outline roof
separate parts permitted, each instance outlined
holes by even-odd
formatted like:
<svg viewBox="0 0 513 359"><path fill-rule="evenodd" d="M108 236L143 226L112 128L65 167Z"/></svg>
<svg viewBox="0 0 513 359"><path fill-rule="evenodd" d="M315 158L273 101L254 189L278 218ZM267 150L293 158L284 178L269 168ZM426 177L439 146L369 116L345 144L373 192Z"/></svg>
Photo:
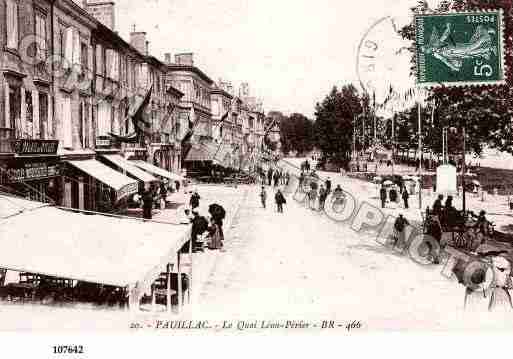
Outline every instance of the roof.
<svg viewBox="0 0 513 359"><path fill-rule="evenodd" d="M116 154L111 154L101 156L106 159L113 164L120 168L124 170L129 174L145 183L149 183L158 181L158 179L146 172L142 170L131 162Z"/></svg>
<svg viewBox="0 0 513 359"><path fill-rule="evenodd" d="M96 160L92 159L87 160L67 161L70 164L95 178L118 192L118 199L137 192L138 186L136 181L116 171Z"/></svg>
<svg viewBox="0 0 513 359"><path fill-rule="evenodd" d="M145 170L153 174L166 178L176 181L181 181L185 179L182 176L175 174L169 171L165 170L146 162L139 160L135 160L133 161L129 161L131 162L136 166Z"/></svg>
<svg viewBox="0 0 513 359"><path fill-rule="evenodd" d="M170 65L167 65L169 71L187 71L192 72L196 74L210 85L211 85L215 82L214 81L208 77L205 73L198 68L194 66L189 65L177 64L168 64Z"/></svg>
<svg viewBox="0 0 513 359"><path fill-rule="evenodd" d="M166 264L174 261L177 252L188 239L189 227L184 226L142 221L129 218L117 218L100 215L88 215L63 210L56 207L40 207L40 203L26 201L0 194L0 209L5 204L19 201L18 206L28 205L28 209L21 214L0 220L2 231L0 238L0 266L9 270L30 272L64 278L125 287L139 282L148 283L164 269Z"/></svg>

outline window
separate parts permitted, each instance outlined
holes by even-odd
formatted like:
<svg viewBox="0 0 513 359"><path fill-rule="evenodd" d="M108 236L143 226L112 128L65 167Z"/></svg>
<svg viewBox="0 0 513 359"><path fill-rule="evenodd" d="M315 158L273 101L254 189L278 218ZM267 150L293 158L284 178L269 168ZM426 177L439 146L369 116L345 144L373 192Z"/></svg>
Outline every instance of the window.
<svg viewBox="0 0 513 359"><path fill-rule="evenodd" d="M63 141L63 147L68 148L72 148L73 144L72 137L72 124L71 101L71 97L68 95L64 95L62 99L61 106L61 114L63 133L62 139Z"/></svg>
<svg viewBox="0 0 513 359"><path fill-rule="evenodd" d="M96 72L98 75L102 75L104 74L103 67L103 62L104 64L103 57L102 45L98 44L96 46Z"/></svg>
<svg viewBox="0 0 513 359"><path fill-rule="evenodd" d="M218 116L220 114L219 103L217 100L213 100L212 103L212 113L214 116Z"/></svg>
<svg viewBox="0 0 513 359"><path fill-rule="evenodd" d="M98 106L98 121L97 126L98 136L108 136L109 132L111 132L112 128L112 108L110 103L103 101Z"/></svg>
<svg viewBox="0 0 513 359"><path fill-rule="evenodd" d="M6 0L7 34L7 47L11 49L18 49L19 35L19 29L18 4L16 0Z"/></svg>
<svg viewBox="0 0 513 359"><path fill-rule="evenodd" d="M43 139L48 139L49 135L48 122L48 97L47 93L39 92L38 97L39 95L39 126L40 138Z"/></svg>
<svg viewBox="0 0 513 359"><path fill-rule="evenodd" d="M106 52L106 76L111 79L117 81L119 81L119 55L115 50L111 49L107 49Z"/></svg>
<svg viewBox="0 0 513 359"><path fill-rule="evenodd" d="M44 61L47 55L47 44L46 19L46 15L36 11L35 18L35 27L36 25L35 31L37 39L36 42L37 47L36 48L36 53L37 59Z"/></svg>
<svg viewBox="0 0 513 359"><path fill-rule="evenodd" d="M34 138L33 114L33 109L32 92L30 91L25 91L25 123L26 127L24 130L24 138Z"/></svg>
<svg viewBox="0 0 513 359"><path fill-rule="evenodd" d="M21 123L20 125L21 113L21 92L20 87L9 85L9 127L14 130L18 138L21 137L20 131Z"/></svg>
<svg viewBox="0 0 513 359"><path fill-rule="evenodd" d="M88 46L86 43L82 42L80 45L81 47L80 56L81 54L81 59L80 61L82 69L85 71L89 69L89 57Z"/></svg>

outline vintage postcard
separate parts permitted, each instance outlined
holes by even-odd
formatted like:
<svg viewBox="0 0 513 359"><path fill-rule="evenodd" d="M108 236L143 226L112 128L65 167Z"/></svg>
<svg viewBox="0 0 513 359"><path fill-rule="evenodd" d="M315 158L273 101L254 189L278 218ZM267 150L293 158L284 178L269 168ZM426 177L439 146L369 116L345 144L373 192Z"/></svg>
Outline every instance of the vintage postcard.
<svg viewBox="0 0 513 359"><path fill-rule="evenodd" d="M443 0L282 1L118 0L0 0L0 332L45 333L50 331L171 335L328 334L346 335L392 331L508 332L513 329L513 121L513 5L507 1ZM81 354L86 350L80 343L55 343L50 354Z"/></svg>

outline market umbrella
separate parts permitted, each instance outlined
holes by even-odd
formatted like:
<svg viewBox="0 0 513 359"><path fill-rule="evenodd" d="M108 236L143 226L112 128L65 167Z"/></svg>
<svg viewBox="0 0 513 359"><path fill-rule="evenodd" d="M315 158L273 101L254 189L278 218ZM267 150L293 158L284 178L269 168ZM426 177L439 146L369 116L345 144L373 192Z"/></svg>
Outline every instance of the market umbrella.
<svg viewBox="0 0 513 359"><path fill-rule="evenodd" d="M393 183L393 182L389 180L385 180L387 181L383 182L383 185L388 186L388 185L392 185Z"/></svg>
<svg viewBox="0 0 513 359"><path fill-rule="evenodd" d="M373 181L376 182L382 181L382 177L378 176L377 176L373 178Z"/></svg>
<svg viewBox="0 0 513 359"><path fill-rule="evenodd" d="M475 180L472 180L472 184L477 185L475 186L480 186L481 185L479 181Z"/></svg>

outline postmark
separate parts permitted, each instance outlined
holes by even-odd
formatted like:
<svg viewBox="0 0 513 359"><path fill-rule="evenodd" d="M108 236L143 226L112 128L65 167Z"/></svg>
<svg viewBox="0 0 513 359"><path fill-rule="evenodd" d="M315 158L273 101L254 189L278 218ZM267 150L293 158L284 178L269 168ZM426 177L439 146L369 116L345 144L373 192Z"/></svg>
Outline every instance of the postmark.
<svg viewBox="0 0 513 359"><path fill-rule="evenodd" d="M499 85L505 83L503 20L502 9L492 11L482 11L421 15L415 15L415 45L417 64L416 82L418 86L425 87L483 85Z"/></svg>

